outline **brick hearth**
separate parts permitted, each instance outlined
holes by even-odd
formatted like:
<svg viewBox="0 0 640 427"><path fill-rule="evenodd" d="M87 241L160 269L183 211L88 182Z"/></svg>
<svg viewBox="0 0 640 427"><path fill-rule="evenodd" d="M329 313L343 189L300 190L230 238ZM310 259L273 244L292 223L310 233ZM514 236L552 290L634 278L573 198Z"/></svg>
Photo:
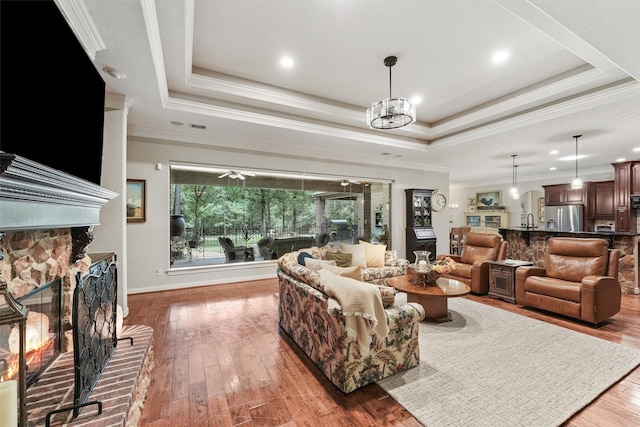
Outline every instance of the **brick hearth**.
<svg viewBox="0 0 640 427"><path fill-rule="evenodd" d="M143 406L150 380L150 374L153 367L153 330L147 326L134 325L123 327L120 338L133 338L133 346L128 339L120 340L114 354L89 397L88 402L98 400L102 402L102 415L97 415L98 409L97 405L90 405L84 408L76 419L72 419L73 411L63 412L53 415L50 419L50 426L86 426L97 427L120 426L136 426ZM58 357L43 374L39 381L27 390L27 418L29 427L44 426L47 414L52 411L72 406L74 397L74 367L73 352L67 352Z"/></svg>

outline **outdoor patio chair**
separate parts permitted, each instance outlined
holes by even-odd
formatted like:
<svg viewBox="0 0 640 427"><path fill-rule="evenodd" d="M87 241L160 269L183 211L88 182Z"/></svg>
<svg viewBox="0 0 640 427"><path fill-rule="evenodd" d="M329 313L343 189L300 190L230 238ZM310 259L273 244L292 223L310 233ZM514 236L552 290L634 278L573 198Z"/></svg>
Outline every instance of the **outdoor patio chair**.
<svg viewBox="0 0 640 427"><path fill-rule="evenodd" d="M245 253L247 249L245 246L235 246L233 242L230 238L226 237L219 237L218 239L224 251L226 260L228 263L241 261L245 261Z"/></svg>

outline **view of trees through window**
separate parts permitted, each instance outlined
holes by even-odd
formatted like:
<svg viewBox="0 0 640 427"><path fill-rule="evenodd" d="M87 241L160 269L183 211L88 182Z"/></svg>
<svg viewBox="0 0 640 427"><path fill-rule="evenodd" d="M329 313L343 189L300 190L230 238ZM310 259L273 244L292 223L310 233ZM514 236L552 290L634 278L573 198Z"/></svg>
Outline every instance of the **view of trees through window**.
<svg viewBox="0 0 640 427"><path fill-rule="evenodd" d="M278 259L283 253L303 247L329 245L340 243L357 243L358 239L388 242L388 225L390 184L325 177L296 176L272 172L236 172L223 169L171 165L170 205L169 217L171 229L170 254L172 268Z"/></svg>

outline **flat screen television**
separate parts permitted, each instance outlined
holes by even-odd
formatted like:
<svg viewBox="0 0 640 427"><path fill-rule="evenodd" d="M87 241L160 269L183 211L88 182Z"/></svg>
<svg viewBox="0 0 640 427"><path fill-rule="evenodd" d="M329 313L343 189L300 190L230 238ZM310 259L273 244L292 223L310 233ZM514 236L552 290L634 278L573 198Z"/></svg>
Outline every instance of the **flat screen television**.
<svg viewBox="0 0 640 427"><path fill-rule="evenodd" d="M57 6L52 0L39 1L0 1L0 151L15 154L100 185L102 161L104 118L105 82L82 47Z"/></svg>

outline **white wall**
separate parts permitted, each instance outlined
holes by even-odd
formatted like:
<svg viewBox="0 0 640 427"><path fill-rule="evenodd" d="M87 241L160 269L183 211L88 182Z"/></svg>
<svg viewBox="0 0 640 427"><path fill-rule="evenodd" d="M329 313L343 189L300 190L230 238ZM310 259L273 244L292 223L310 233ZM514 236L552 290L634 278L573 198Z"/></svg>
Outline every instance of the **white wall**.
<svg viewBox="0 0 640 427"><path fill-rule="evenodd" d="M120 195L107 203L100 211L100 224L94 227L94 240L89 247L89 253L112 252L116 254L117 262L117 283L118 287L117 302L123 309L124 316L128 315L127 290L127 266L126 259L127 255L126 238L126 218L124 214L126 206L126 144L127 118L126 99L123 95L108 93L105 102L108 109L105 113L104 122L103 155L102 163L101 186L116 192Z"/></svg>
<svg viewBox="0 0 640 427"><path fill-rule="evenodd" d="M128 223L126 237L128 273L127 281L129 293L136 293L275 277L276 273L276 262L271 261L186 269L170 269L168 244L169 240L169 162L184 162L227 166L240 169L265 169L323 174L361 178L393 179L391 201L392 247L405 257L405 189L410 188L438 189L448 195L448 173L395 168L355 166L344 163L284 158L276 156L265 156L226 149L222 150L210 147L179 146L162 141L151 142L130 136L127 147L127 178L145 180L147 205L146 223ZM448 253L449 237L448 212L443 211L433 214L434 230L438 238L438 253ZM162 170L156 170L156 163L162 163ZM159 276L157 270L163 270Z"/></svg>

